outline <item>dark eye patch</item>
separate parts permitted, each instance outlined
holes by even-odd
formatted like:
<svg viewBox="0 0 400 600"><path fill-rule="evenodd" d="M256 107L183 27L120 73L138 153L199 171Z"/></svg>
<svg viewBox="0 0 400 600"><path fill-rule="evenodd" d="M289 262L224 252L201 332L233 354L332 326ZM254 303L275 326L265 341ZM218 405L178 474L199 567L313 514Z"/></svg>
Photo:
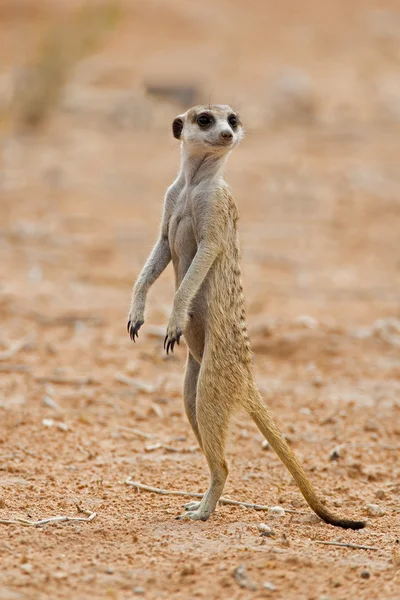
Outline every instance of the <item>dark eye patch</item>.
<svg viewBox="0 0 400 600"><path fill-rule="evenodd" d="M228 122L232 129L236 129L238 125L238 120L236 116L237 115L231 114L228 118Z"/></svg>
<svg viewBox="0 0 400 600"><path fill-rule="evenodd" d="M198 125L202 128L206 128L212 124L214 120L212 116L207 113L202 113L197 117L196 121Z"/></svg>

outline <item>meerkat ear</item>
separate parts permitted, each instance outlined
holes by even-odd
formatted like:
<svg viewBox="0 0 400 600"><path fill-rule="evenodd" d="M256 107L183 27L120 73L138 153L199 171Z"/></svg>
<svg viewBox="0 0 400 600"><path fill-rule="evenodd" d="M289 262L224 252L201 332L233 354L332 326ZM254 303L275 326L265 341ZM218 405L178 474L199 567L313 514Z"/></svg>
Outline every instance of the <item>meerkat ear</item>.
<svg viewBox="0 0 400 600"><path fill-rule="evenodd" d="M176 139L181 139L181 135L184 123L183 124L183 119L179 116L174 119L174 120L172 124L172 128L173 134Z"/></svg>

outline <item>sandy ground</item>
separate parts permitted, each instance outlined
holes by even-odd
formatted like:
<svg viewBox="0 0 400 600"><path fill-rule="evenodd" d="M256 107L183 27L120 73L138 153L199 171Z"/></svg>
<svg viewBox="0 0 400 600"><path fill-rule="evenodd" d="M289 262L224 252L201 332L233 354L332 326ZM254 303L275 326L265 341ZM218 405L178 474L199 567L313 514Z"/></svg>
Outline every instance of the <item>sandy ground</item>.
<svg viewBox="0 0 400 600"><path fill-rule="evenodd" d="M400 14L397 3L349 2L298 2L171 2L132 3L95 52L75 64L58 107L39 130L22 134L7 116L2 119L0 194L0 520L39 519L60 515L83 516L76 507L97 513L93 521L50 524L39 527L0 524L0 599L170 599L400 599L400 202L400 77ZM125 331L131 286L157 235L163 193L178 170L179 147L170 134L170 121L184 106L144 92L144 85L170 82L197 86L199 98L238 105L248 136L231 157L226 173L239 207L245 290L256 374L262 394L327 505L341 514L368 519L367 529L356 532L339 530L315 520L286 470L271 450L263 449L261 435L244 415L234 419L228 451L231 472L224 496L297 511L280 517L240 507L221 506L207 523L176 521L185 499L138 491L124 483L127 478L167 490L205 491L208 481L207 467L184 416L181 393L185 354L184 344L169 359L163 353L162 340L173 298L172 272L169 268L149 294L147 320L138 344L132 345ZM41 35L50 13L38 3L7 3L0 10L2 34L0 38L1 93L6 96L11 67L22 64ZM322 545L320 540L372 547L368 549ZM367 504L378 504L380 516L368 515ZM269 537L259 535L261 522L273 529ZM242 566L246 575L233 575Z"/></svg>

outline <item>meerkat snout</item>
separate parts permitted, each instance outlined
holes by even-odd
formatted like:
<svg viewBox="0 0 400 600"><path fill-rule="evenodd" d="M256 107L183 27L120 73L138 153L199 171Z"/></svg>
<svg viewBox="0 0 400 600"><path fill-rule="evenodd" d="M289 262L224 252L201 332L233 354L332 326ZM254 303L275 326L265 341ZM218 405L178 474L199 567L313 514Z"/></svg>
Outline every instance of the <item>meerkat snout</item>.
<svg viewBox="0 0 400 600"><path fill-rule="evenodd" d="M231 131L227 130L223 130L222 132L221 130L220 136L221 140L225 143L231 142L233 138L233 135Z"/></svg>

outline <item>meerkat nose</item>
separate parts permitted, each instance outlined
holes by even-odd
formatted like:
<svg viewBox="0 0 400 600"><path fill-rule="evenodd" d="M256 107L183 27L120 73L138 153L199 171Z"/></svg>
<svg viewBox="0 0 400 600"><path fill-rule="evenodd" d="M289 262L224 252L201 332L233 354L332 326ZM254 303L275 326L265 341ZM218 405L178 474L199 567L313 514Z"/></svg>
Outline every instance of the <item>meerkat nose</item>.
<svg viewBox="0 0 400 600"><path fill-rule="evenodd" d="M233 133L228 130L223 130L220 134L220 138L225 142L231 141L233 137Z"/></svg>

